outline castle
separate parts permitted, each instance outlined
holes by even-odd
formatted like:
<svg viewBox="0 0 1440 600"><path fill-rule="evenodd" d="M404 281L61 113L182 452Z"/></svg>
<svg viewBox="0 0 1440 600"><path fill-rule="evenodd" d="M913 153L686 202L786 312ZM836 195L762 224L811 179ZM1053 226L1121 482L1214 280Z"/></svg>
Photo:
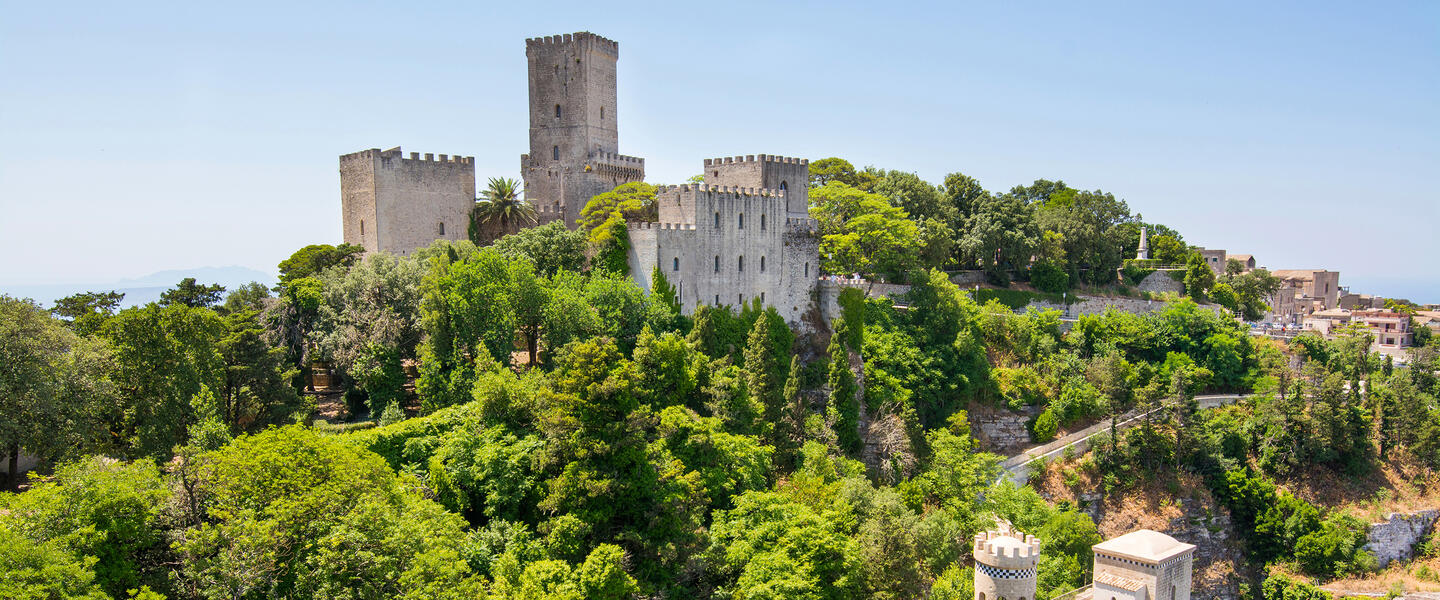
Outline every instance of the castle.
<svg viewBox="0 0 1440 600"><path fill-rule="evenodd" d="M1090 585L1056 596L1068 600L1190 600L1191 593L1193 558L1196 546L1178 541L1162 533L1147 529L1141 529L1093 545L1093 579ZM1037 569L1041 552L1041 541L1014 529L1008 522L1000 521L996 528L976 535L973 542L975 600L1035 600Z"/></svg>
<svg viewBox="0 0 1440 600"><path fill-rule="evenodd" d="M756 300L775 309L793 326L802 326L801 317L810 307L819 273L817 225L808 215L808 160L763 154L704 160L704 183L661 187L656 197L658 222L632 222L628 226L630 275L648 292L653 271L658 268L676 289L683 314L692 314L700 304L739 306ZM644 159L618 153L617 80L618 43L587 32L526 39L529 86L529 151L520 158L526 200L536 207L540 223L560 221L573 228L588 200L621 184L645 180ZM475 192L474 158L410 154L405 160L399 147L385 151L373 149L340 156L344 241L375 251L407 254L438 239L465 240Z"/></svg>

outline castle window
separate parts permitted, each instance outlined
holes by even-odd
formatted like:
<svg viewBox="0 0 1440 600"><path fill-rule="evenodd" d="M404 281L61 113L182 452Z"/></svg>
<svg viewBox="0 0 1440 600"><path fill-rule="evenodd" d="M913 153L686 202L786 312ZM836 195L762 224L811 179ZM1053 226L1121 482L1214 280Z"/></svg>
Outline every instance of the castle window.
<svg viewBox="0 0 1440 600"><path fill-rule="evenodd" d="M714 215L714 226L717 230L720 226L720 213L716 212Z"/></svg>
<svg viewBox="0 0 1440 600"><path fill-rule="evenodd" d="M553 66L554 73L555 75L559 75L559 65L557 64Z"/></svg>
<svg viewBox="0 0 1440 600"><path fill-rule="evenodd" d="M445 226L443 222L439 222L438 227L438 231L439 235L444 235L445 233Z"/></svg>
<svg viewBox="0 0 1440 600"><path fill-rule="evenodd" d="M678 271L679 266L678 257L674 257L672 260L672 271Z"/></svg>
<svg viewBox="0 0 1440 600"><path fill-rule="evenodd" d="M743 294L737 294L737 305L743 307L744 303L743 296Z"/></svg>
<svg viewBox="0 0 1440 600"><path fill-rule="evenodd" d="M713 175L714 177L718 177L719 175L718 169L717 171L713 171Z"/></svg>
<svg viewBox="0 0 1440 600"><path fill-rule="evenodd" d="M718 293L715 297L715 306L719 306L719 296Z"/></svg>
<svg viewBox="0 0 1440 600"><path fill-rule="evenodd" d="M365 227L364 222L362 219L360 222L360 234L363 236L365 233Z"/></svg>
<svg viewBox="0 0 1440 600"><path fill-rule="evenodd" d="M738 259L737 266L738 264L738 271L743 272L744 268L744 258L742 254Z"/></svg>
<svg viewBox="0 0 1440 600"><path fill-rule="evenodd" d="M719 257L717 254L714 258L714 272L718 273L719 271Z"/></svg>
<svg viewBox="0 0 1440 600"><path fill-rule="evenodd" d="M804 276L808 278L808 262L806 262L805 265L804 272Z"/></svg>
<svg viewBox="0 0 1440 600"><path fill-rule="evenodd" d="M766 230L766 215L762 213L760 221L760 228L762 231Z"/></svg>
<svg viewBox="0 0 1440 600"><path fill-rule="evenodd" d="M760 295L760 300L762 304L765 302L765 292L762 291Z"/></svg>
<svg viewBox="0 0 1440 600"><path fill-rule="evenodd" d="M560 119L561 115L561 106L557 103L554 108L555 117Z"/></svg>
<svg viewBox="0 0 1440 600"><path fill-rule="evenodd" d="M744 228L744 216L741 212L738 216L738 226L739 230Z"/></svg>
<svg viewBox="0 0 1440 600"><path fill-rule="evenodd" d="M600 119L603 120L605 111L604 106L600 107Z"/></svg>
<svg viewBox="0 0 1440 600"><path fill-rule="evenodd" d="M765 256L762 255L761 259L760 260L760 271L763 272L765 271Z"/></svg>
<svg viewBox="0 0 1440 600"><path fill-rule="evenodd" d="M779 189L781 191L786 191L788 187L788 185L786 181L782 181L780 184Z"/></svg>
<svg viewBox="0 0 1440 600"><path fill-rule="evenodd" d="M986 595L983 591L978 594L978 600L987 600Z"/></svg>
<svg viewBox="0 0 1440 600"><path fill-rule="evenodd" d="M552 146L552 159L559 161L560 155L558 145Z"/></svg>

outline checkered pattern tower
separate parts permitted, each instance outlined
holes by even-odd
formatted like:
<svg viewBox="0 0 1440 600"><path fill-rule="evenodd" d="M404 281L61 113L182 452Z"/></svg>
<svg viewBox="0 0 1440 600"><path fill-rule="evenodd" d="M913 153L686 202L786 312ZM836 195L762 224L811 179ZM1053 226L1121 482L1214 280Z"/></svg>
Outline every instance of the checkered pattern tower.
<svg viewBox="0 0 1440 600"><path fill-rule="evenodd" d="M974 582L975 600L1034 600L1036 589L1036 569L1040 554L1040 539L1016 530L1007 522L1000 521L996 529L977 534L974 539L973 553L975 561Z"/></svg>

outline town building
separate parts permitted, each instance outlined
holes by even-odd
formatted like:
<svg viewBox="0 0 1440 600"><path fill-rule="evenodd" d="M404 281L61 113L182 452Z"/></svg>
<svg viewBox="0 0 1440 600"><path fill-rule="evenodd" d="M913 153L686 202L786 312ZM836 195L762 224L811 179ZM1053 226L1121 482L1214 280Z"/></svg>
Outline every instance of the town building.
<svg viewBox="0 0 1440 600"><path fill-rule="evenodd" d="M1300 325L1305 317L1319 311L1326 310L1338 307L1341 289L1339 285L1339 275L1337 271L1306 269L1275 270L1271 273L1280 280L1280 287L1268 303L1271 308L1267 321L1287 325Z"/></svg>

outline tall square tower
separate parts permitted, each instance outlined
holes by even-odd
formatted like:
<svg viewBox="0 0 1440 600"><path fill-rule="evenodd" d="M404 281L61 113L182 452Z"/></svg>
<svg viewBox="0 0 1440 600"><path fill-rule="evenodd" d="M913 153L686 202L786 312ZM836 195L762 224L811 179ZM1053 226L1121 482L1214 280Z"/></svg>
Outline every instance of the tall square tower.
<svg viewBox="0 0 1440 600"><path fill-rule="evenodd" d="M470 212L475 203L475 169L473 157L410 153L407 159L399 146L385 151L375 148L340 156L343 238L345 242L363 247L368 252L380 251L406 255L439 239L466 240Z"/></svg>
<svg viewBox="0 0 1440 600"><path fill-rule="evenodd" d="M529 84L530 152L521 157L526 199L537 207L543 221L563 220L571 227L590 198L623 183L644 180L644 160L618 153L617 96L618 43L588 32L526 39Z"/></svg>

